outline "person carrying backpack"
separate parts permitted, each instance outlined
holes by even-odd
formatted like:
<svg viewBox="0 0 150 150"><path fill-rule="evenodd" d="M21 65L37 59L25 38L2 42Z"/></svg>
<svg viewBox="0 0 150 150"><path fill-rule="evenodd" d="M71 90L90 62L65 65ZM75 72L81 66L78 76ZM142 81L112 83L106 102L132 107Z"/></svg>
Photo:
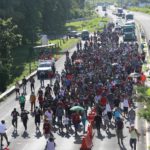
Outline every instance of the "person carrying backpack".
<svg viewBox="0 0 150 150"><path fill-rule="evenodd" d="M120 144L120 140L122 145L123 145L123 130L124 126L123 121L122 119L118 117L117 119L116 126L116 133L118 141L119 146Z"/></svg>

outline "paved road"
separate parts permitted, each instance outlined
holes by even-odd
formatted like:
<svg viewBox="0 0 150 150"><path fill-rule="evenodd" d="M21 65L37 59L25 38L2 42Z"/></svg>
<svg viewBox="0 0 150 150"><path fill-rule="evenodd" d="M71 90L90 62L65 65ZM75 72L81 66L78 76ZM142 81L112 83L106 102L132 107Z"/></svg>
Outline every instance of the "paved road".
<svg viewBox="0 0 150 150"><path fill-rule="evenodd" d="M0 120L4 119L5 120L7 125L7 129L8 137L11 143L10 146L10 150L28 150L26 149L33 150L44 150L44 149L46 142L45 138L43 136L39 135L38 136L35 132L34 118L30 115L29 114L28 129L28 135L24 135L23 132L24 132L24 128L19 118L18 130L18 134L13 134L13 128L11 124L11 119L10 115L13 108L17 108L17 111L18 109L20 113L20 109L19 102L15 100L15 93L13 93L2 102L0 104ZM78 150L80 146L81 141L81 137L78 137L78 139L75 139L74 135L72 135L69 137L65 137L58 135L57 131L54 135L56 139L56 150ZM64 66L65 56L62 56L56 63L56 68L60 73ZM26 108L29 112L30 110L29 96L30 94L30 86L28 82L27 87L27 91L28 95L26 97L26 101L25 110ZM35 76L35 90L37 94L37 92L40 86L39 82ZM70 55L76 49L74 48L70 50ZM41 132L42 130L42 125L41 127ZM82 136L82 131L81 134Z"/></svg>
<svg viewBox="0 0 150 150"><path fill-rule="evenodd" d="M138 12L134 12L135 18L143 27L145 31L147 39L150 40L150 15Z"/></svg>

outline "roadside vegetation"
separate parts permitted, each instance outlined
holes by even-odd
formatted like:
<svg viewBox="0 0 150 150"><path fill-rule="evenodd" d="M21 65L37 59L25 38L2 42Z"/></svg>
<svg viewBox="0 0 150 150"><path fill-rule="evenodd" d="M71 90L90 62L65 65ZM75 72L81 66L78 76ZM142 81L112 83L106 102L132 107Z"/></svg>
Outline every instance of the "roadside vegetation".
<svg viewBox="0 0 150 150"><path fill-rule="evenodd" d="M143 103L145 107L141 110L140 109L139 116L142 117L149 122L150 122L150 88L145 86L138 86L134 89L136 90L136 95L135 99L139 102L142 102Z"/></svg>
<svg viewBox="0 0 150 150"><path fill-rule="evenodd" d="M148 14L150 14L150 7L133 7L129 8L129 10L138 12L142 12Z"/></svg>
<svg viewBox="0 0 150 150"><path fill-rule="evenodd" d="M93 32L97 30L102 30L102 29L106 24L108 22L108 18L97 17L95 18L84 21L80 21L68 23L66 23L66 27L69 28L71 28L71 30L81 31L85 29L91 32Z"/></svg>
<svg viewBox="0 0 150 150"><path fill-rule="evenodd" d="M39 1L31 0L9 0L5 2L5 4L3 0L0 3L0 80L0 93L6 90L7 86L11 84L14 80L18 80L21 75L26 75L28 71L26 71L28 67L28 63L32 63L34 67L34 61L32 57L30 57L31 47L35 46L39 38L39 34L46 34L49 36L55 36L64 33L66 20L68 20L90 16L94 13L93 12L88 4L85 0L54 0L37 0ZM73 40L70 40L66 46L70 45Z"/></svg>

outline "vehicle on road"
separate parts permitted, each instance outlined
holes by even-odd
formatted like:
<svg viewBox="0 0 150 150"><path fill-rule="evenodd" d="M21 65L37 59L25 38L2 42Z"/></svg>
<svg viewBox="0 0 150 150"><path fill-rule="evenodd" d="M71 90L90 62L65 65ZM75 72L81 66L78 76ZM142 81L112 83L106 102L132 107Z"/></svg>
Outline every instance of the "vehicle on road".
<svg viewBox="0 0 150 150"><path fill-rule="evenodd" d="M132 25L126 25L124 26L123 27L123 40L126 41L136 41L135 27Z"/></svg>
<svg viewBox="0 0 150 150"><path fill-rule="evenodd" d="M83 40L89 40L89 35L90 35L89 31L85 30L83 30L81 34L82 41Z"/></svg>
<svg viewBox="0 0 150 150"><path fill-rule="evenodd" d="M117 14L115 14L119 17L122 17L123 13L123 8L118 8L117 10Z"/></svg>
<svg viewBox="0 0 150 150"><path fill-rule="evenodd" d="M40 78L45 79L49 79L50 77L54 77L55 73L53 69L55 66L55 61L53 60L39 60L39 63L37 71L37 75L38 79L42 79Z"/></svg>
<svg viewBox="0 0 150 150"><path fill-rule="evenodd" d="M135 29L135 21L133 20L129 20L127 21L126 21L125 25L129 25L134 26Z"/></svg>
<svg viewBox="0 0 150 150"><path fill-rule="evenodd" d="M134 15L131 13L127 13L125 16L126 21L130 20L134 20Z"/></svg>

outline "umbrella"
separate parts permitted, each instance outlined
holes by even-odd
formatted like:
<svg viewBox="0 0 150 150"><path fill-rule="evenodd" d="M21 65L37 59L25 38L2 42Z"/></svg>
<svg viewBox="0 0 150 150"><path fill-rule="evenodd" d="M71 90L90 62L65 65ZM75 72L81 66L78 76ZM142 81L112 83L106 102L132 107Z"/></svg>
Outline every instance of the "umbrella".
<svg viewBox="0 0 150 150"><path fill-rule="evenodd" d="M134 72L130 74L129 77L136 78L140 77L141 75L138 73Z"/></svg>
<svg viewBox="0 0 150 150"><path fill-rule="evenodd" d="M83 107L79 106L73 106L73 107L69 109L72 111L84 111L85 109Z"/></svg>
<svg viewBox="0 0 150 150"><path fill-rule="evenodd" d="M116 66L120 64L117 63L113 63L112 66Z"/></svg>

